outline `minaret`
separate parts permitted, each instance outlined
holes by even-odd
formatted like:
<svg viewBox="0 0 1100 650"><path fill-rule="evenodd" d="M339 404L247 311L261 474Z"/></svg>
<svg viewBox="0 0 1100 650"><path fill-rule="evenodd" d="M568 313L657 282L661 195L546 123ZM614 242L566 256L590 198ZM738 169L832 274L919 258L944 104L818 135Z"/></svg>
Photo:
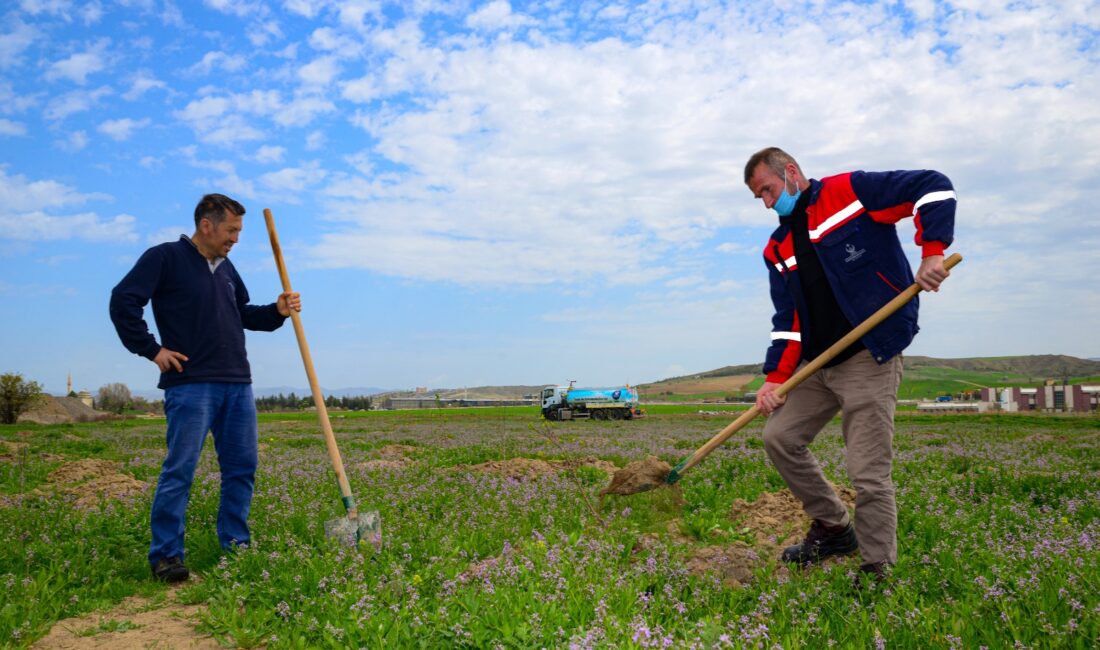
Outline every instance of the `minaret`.
<svg viewBox="0 0 1100 650"><path fill-rule="evenodd" d="M70 395L73 391L72 384L72 380L71 369L68 374L66 396Z"/></svg>

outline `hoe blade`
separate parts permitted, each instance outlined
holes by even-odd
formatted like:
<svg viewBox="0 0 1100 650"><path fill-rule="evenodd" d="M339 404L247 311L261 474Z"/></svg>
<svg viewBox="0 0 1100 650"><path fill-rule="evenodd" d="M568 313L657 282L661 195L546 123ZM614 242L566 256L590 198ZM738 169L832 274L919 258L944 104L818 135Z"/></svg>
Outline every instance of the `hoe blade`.
<svg viewBox="0 0 1100 650"><path fill-rule="evenodd" d="M342 517L324 522L325 536L337 539L346 545L353 546L360 542L370 543L375 549L379 549L381 545L381 520L377 511L358 513L356 517Z"/></svg>

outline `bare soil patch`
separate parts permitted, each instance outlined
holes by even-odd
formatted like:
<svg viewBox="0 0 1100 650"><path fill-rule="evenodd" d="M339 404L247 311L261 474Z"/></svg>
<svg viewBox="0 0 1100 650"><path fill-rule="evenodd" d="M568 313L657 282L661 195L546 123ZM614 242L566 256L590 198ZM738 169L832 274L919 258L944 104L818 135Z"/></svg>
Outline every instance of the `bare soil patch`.
<svg viewBox="0 0 1100 650"><path fill-rule="evenodd" d="M381 458L403 457L420 452L420 448L414 446L401 444L389 444L374 450L374 454Z"/></svg>
<svg viewBox="0 0 1100 650"><path fill-rule="evenodd" d="M490 461L475 465L467 465L457 466L457 469L504 476L518 480L527 480L547 474L573 470L583 467L592 467L610 473L616 472L617 468L613 463L589 456L583 458L559 460L548 460L521 458L516 458L499 461Z"/></svg>
<svg viewBox="0 0 1100 650"><path fill-rule="evenodd" d="M755 501L735 500L730 509L730 519L754 535L754 543L739 542L703 547L692 551L687 563L688 570L697 574L715 574L728 586L741 586L750 583L756 571L776 561L783 548L800 542L811 522L802 509L801 504L787 488L773 493L763 492ZM854 508L855 493L853 489L833 484L833 489L850 512ZM780 565L775 570L782 573L789 571L788 567ZM824 564L834 563L843 560L830 558Z"/></svg>
<svg viewBox="0 0 1100 650"><path fill-rule="evenodd" d="M141 495L149 488L148 484L120 471L120 463L99 459L82 459L62 466L49 473L46 486L35 491L41 494L47 494L51 492L60 492L76 496L75 505L80 508L94 508L104 501L131 498Z"/></svg>
<svg viewBox="0 0 1100 650"><path fill-rule="evenodd" d="M172 649L217 650L223 647L211 636L198 632L196 628L203 605L185 605L179 602L175 589L169 589L166 602L158 603L147 597L130 597L109 611L92 613L82 617L66 619L56 623L47 635L35 643L32 648L44 650L80 650L98 648L133 650L155 648Z"/></svg>

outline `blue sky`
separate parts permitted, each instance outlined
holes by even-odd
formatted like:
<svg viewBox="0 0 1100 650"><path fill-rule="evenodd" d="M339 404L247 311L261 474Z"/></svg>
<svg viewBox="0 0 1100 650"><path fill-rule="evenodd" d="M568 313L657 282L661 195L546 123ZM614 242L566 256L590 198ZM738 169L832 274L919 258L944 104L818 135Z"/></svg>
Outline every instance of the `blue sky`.
<svg viewBox="0 0 1100 650"><path fill-rule="evenodd" d="M225 192L248 208L242 240L231 255L256 302L273 300L280 287L263 225L262 208L273 209L321 383L326 386L442 387L578 382L588 385L633 383L763 359L771 312L760 249L776 220L742 185L742 165L751 153L769 144L787 148L813 178L854 169L934 168L951 176L960 197L955 245L967 258L942 291L922 303L922 331L909 353L943 357L1056 353L1100 357L1100 230L1090 192L1100 182L1100 2L1010 2L575 2L303 0L227 2L22 0L0 12L0 372L20 372L58 394L71 370L77 390L120 381L139 391L156 385L154 365L123 350L107 317L108 293L146 247L193 232L192 207L205 192ZM273 334L248 335L256 386L307 385L290 325ZM899 230L914 263L918 254L908 221Z"/></svg>

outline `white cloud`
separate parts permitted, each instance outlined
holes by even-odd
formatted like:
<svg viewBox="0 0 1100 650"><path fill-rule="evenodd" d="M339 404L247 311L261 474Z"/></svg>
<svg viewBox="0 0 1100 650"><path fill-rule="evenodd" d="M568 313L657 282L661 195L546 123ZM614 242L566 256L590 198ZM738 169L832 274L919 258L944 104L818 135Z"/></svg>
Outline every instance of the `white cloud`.
<svg viewBox="0 0 1100 650"><path fill-rule="evenodd" d="M189 235L194 231L194 227L192 223L189 227L181 225L164 227L152 232L145 238L147 244L151 246L166 242L171 242L176 241L184 234Z"/></svg>
<svg viewBox="0 0 1100 650"><path fill-rule="evenodd" d="M148 91L154 89L167 89L167 84L161 80L157 79L155 75L147 71L140 71L134 79L129 90L121 96L128 101L133 101L140 98Z"/></svg>
<svg viewBox="0 0 1100 650"><path fill-rule="evenodd" d="M45 77L48 81L54 81L58 79L67 79L79 85L85 85L88 76L104 70L107 64L105 51L111 41L105 38L100 40L87 51L71 54L68 58L53 62L48 68Z"/></svg>
<svg viewBox="0 0 1100 650"><path fill-rule="evenodd" d="M0 209L7 214L33 212L83 204L89 201L110 199L109 195L98 193L81 193L69 186L53 180L41 180L33 181L22 175L9 175L5 167L0 165Z"/></svg>
<svg viewBox="0 0 1100 650"><path fill-rule="evenodd" d="M521 26L533 24L533 20L528 17L513 13L511 5L507 0L495 0L484 5L466 18L466 23L469 27L485 31L495 31L505 29L513 29Z"/></svg>
<svg viewBox="0 0 1100 650"><path fill-rule="evenodd" d="M71 0L20 0L19 4L22 10L32 15L48 14L61 17L67 21L71 20L70 14L73 9L73 4Z"/></svg>
<svg viewBox="0 0 1100 650"><path fill-rule="evenodd" d="M284 35L280 26L276 21L269 20L256 23L251 28L247 30L247 35L250 42L254 47L265 47L273 41L282 39Z"/></svg>
<svg viewBox="0 0 1100 650"><path fill-rule="evenodd" d="M337 77L340 72L340 66L334 57L328 56L320 57L300 67L298 71L298 77L305 85L312 86L327 86Z"/></svg>
<svg viewBox="0 0 1100 650"><path fill-rule="evenodd" d="M109 219L102 219L94 213L85 212L73 215L59 216L46 212L99 200L110 199L107 195L96 193L82 193L68 185L52 180L30 180L21 174L10 175L0 166L0 240L23 242L81 239L89 241L133 241L134 217L122 214Z"/></svg>
<svg viewBox="0 0 1100 650"><path fill-rule="evenodd" d="M21 136L26 135L27 130L24 124L4 118L0 118L0 135L7 136Z"/></svg>
<svg viewBox="0 0 1100 650"><path fill-rule="evenodd" d="M311 151L315 151L324 147L327 142L327 138L324 132L320 130L315 130L308 134L306 138L305 145L306 150Z"/></svg>
<svg viewBox="0 0 1100 650"><path fill-rule="evenodd" d="M265 136L264 131L248 121L250 117L263 117L273 115L282 116L285 111L295 111L284 106L278 93L274 91L253 91L246 93L235 94L224 96L209 96L189 102L183 109L174 113L176 117L189 124L196 132L203 142L224 145L230 145L235 143L262 140Z"/></svg>
<svg viewBox="0 0 1100 650"><path fill-rule="evenodd" d="M75 152L83 150L87 146L89 139L86 132L82 130L78 130L68 134L68 138L59 141L58 145L63 149L70 152Z"/></svg>
<svg viewBox="0 0 1100 650"><path fill-rule="evenodd" d="M258 163L266 164L282 162L286 153L286 149L280 146L262 145L257 151L254 158Z"/></svg>
<svg viewBox="0 0 1100 650"><path fill-rule="evenodd" d="M325 179L327 174L318 161L311 161L297 167L285 168L275 172L265 173L259 177L259 183L278 195L286 197L286 200L297 203L302 193L315 187Z"/></svg>
<svg viewBox="0 0 1100 650"><path fill-rule="evenodd" d="M349 35L330 27L321 27L311 33L308 40L310 46L319 51L332 52L344 58L348 58L358 55L363 48L363 43Z"/></svg>
<svg viewBox="0 0 1100 650"><path fill-rule="evenodd" d="M0 69L16 66L22 62L21 54L37 40L40 35L39 29L21 22L16 22L12 31L0 35Z"/></svg>
<svg viewBox="0 0 1100 650"><path fill-rule="evenodd" d="M102 86L94 90L76 90L56 96L47 103L43 114L47 119L55 121L62 120L71 115L87 111L98 105L102 99L114 93L108 86Z"/></svg>
<svg viewBox="0 0 1100 650"><path fill-rule="evenodd" d="M188 73L198 75L207 75L216 70L227 72L238 72L245 68L247 64L247 60L243 55L237 54L230 55L220 51L212 51L206 53L200 61L187 69Z"/></svg>
<svg viewBox="0 0 1100 650"><path fill-rule="evenodd" d="M93 213L85 213L69 216L52 216L39 211L11 216L0 213L0 238L21 241L53 241L78 239L95 242L119 243L136 241L137 237L134 231L135 218L131 215L121 214L106 220Z"/></svg>
<svg viewBox="0 0 1100 650"><path fill-rule="evenodd" d="M245 0L203 0L204 4L220 12L241 17L247 17L255 15L264 15L268 12L262 3Z"/></svg>
<svg viewBox="0 0 1100 650"><path fill-rule="evenodd" d="M94 1L86 4L80 11L80 16L85 26L90 26L98 23L104 14L102 6L99 2Z"/></svg>
<svg viewBox="0 0 1100 650"><path fill-rule="evenodd" d="M151 124L151 119L147 118L139 120L135 120L131 118L123 118L119 119L103 121L96 130L105 135L118 142L128 140L136 130L143 128Z"/></svg>
<svg viewBox="0 0 1100 650"><path fill-rule="evenodd" d="M723 253L738 254L756 254L760 253L761 249L759 245L742 242L723 242L716 247L716 250Z"/></svg>
<svg viewBox="0 0 1100 650"><path fill-rule="evenodd" d="M320 11L324 7L328 4L327 0L284 0L283 5L286 10L292 13L308 18L314 18Z"/></svg>
<svg viewBox="0 0 1100 650"><path fill-rule="evenodd" d="M300 127L308 125L319 115L333 112L337 109L332 102L317 96L306 96L296 98L283 106L274 116L274 121L279 125L291 127Z"/></svg>

